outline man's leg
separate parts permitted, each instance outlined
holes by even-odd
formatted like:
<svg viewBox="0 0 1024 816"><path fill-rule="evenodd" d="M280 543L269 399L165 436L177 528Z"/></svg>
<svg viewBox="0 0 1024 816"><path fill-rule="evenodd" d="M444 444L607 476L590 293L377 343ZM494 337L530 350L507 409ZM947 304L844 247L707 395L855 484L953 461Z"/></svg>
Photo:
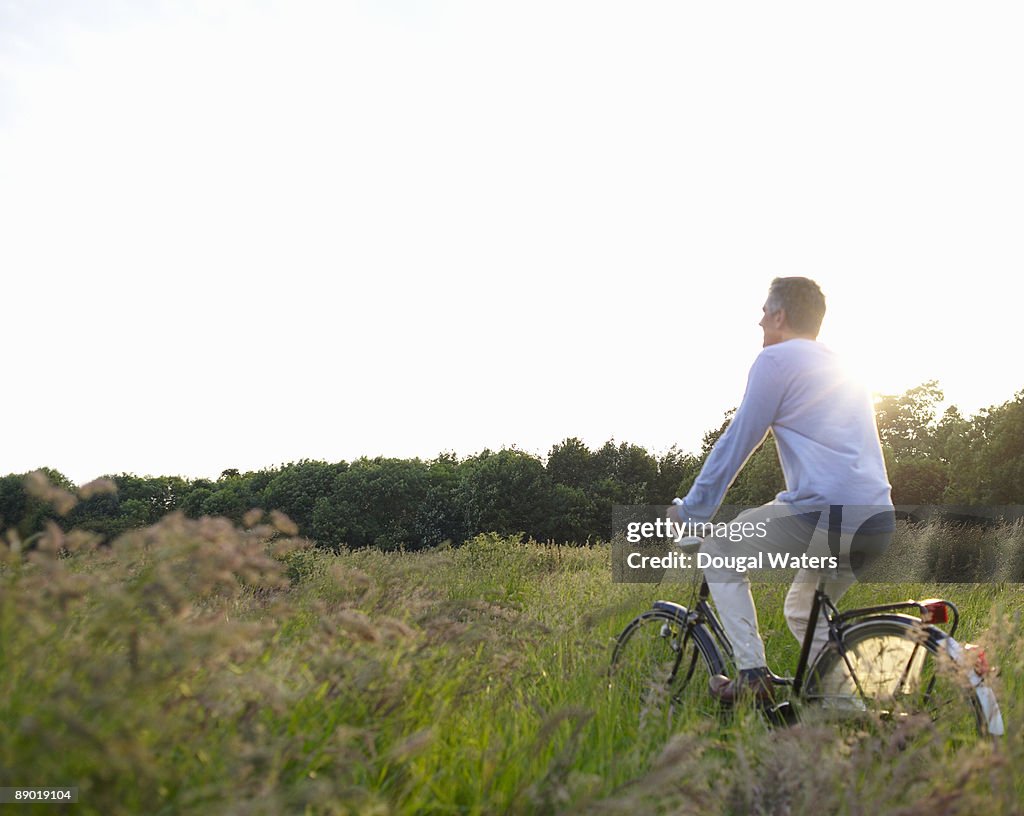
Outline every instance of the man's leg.
<svg viewBox="0 0 1024 816"><path fill-rule="evenodd" d="M724 629L733 647L735 663L739 670L751 669L767 666L764 645L759 633L757 614L752 596L749 577L733 569L709 566L703 571ZM706 539L700 551L714 558L720 556L732 557L756 555L757 551L743 546L740 553L735 544L722 539Z"/></svg>
<svg viewBox="0 0 1024 816"><path fill-rule="evenodd" d="M712 559L722 558L721 566L709 565L704 568L704 573L724 628L732 644L737 668L743 670L766 666L764 644L759 634L757 615L750 588L750 581L747 573L725 563L737 564L736 559L755 558L762 553L774 552L801 555L808 550L815 528L813 524L808 525L790 504L772 503L742 512L731 523L733 530L749 525L746 529L759 531L744 536L737 541L714 537L706 539L700 551ZM765 557L764 568L770 566Z"/></svg>
<svg viewBox="0 0 1024 816"><path fill-rule="evenodd" d="M802 644L809 624L810 612L817 583L821 573L815 570L799 569L785 599L784 612L788 627L798 642ZM827 580L824 587L825 592L835 604L856 580L850 570L843 570ZM810 654L810 664L828 642L828 630L825 610L821 609L815 629Z"/></svg>
<svg viewBox="0 0 1024 816"><path fill-rule="evenodd" d="M723 675L716 675L709 680L710 694L725 704L735 703L743 694L752 694L759 704L767 706L775 701L767 667L764 645L759 633L756 609L752 598L749 579L746 573L733 568L709 565L703 569L724 629L732 646L738 675L731 679ZM707 539L700 550L713 558L726 557L731 558L757 556L756 548L718 539Z"/></svg>
<svg viewBox="0 0 1024 816"><path fill-rule="evenodd" d="M835 604L856 581L889 547L893 534L886 532L877 534L850 536L846 533L841 537L839 560L839 568L827 577L823 590ZM801 645L808 627L813 598L821 571L802 569L797 572L784 604L784 613L790 630ZM809 657L812 665L815 658L828 643L827 615L822 608L815 628ZM818 535L812 544L811 553L817 555L830 555L820 530Z"/></svg>
<svg viewBox="0 0 1024 816"><path fill-rule="evenodd" d="M766 704L773 700L772 686L767 667L764 645L758 630L758 622L747 573L740 565L750 568L750 562L741 559L755 559L763 553L785 553L796 556L806 552L814 531L814 522L808 524L804 514L796 514L791 505L772 503L740 513L732 523L734 530L743 527L756 532L743 535L738 541L721 538L707 538L701 550L712 562L704 566L704 573L725 631L733 647L734 659L740 675L732 680L718 675L710 681L712 694L724 702L734 702L743 691L753 692L759 702ZM761 565L768 569L769 561L766 555Z"/></svg>

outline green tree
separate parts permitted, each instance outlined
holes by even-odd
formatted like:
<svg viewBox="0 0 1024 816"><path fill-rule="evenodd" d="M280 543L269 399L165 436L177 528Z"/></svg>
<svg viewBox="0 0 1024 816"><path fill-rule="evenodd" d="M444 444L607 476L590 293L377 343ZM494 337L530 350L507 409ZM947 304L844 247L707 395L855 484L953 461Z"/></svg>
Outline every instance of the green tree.
<svg viewBox="0 0 1024 816"><path fill-rule="evenodd" d="M774 437L770 432L760 446L756 448L739 472L723 499L723 505L742 506L755 506L771 502L778 493L785 489L785 481ZM720 425L703 435L700 457L693 457L687 464L687 471L678 495L684 495L692 485L715 445L724 434L735 416L736 408L730 408L724 415Z"/></svg>
<svg viewBox="0 0 1024 816"><path fill-rule="evenodd" d="M593 497L584 489L563 484L553 484L552 488L551 503L551 516L547 537L560 543L585 543L601 536L603 526L597 518L597 505Z"/></svg>
<svg viewBox="0 0 1024 816"><path fill-rule="evenodd" d="M253 496L247 484L240 477L229 481L219 481L216 489L212 491L202 502L200 506L200 514L207 516L224 516L236 523L241 522L243 516L250 509L259 504L258 500Z"/></svg>
<svg viewBox="0 0 1024 816"><path fill-rule="evenodd" d="M313 537L313 521L314 509L319 499L329 496L333 490L336 477L349 468L346 462L331 464L322 461L302 460L287 465L271 477L263 490L263 507L268 510L278 510L284 513L297 524L302 535Z"/></svg>
<svg viewBox="0 0 1024 816"><path fill-rule="evenodd" d="M99 534L104 541L109 541L129 528L130 524L124 517L121 504L121 496L117 493L103 493L80 501L67 517L68 528L77 528Z"/></svg>
<svg viewBox="0 0 1024 816"><path fill-rule="evenodd" d="M27 489L26 482L29 474L10 474L0 479L0 519L5 527L13 527L20 537L24 540L43 530L46 520L52 520L66 530L68 525L66 516L62 516L52 505ZM51 468L46 467L38 469L53 486L73 494L76 489L75 485L60 472Z"/></svg>
<svg viewBox="0 0 1024 816"><path fill-rule="evenodd" d="M705 433L702 439L702 443L700 455L701 464L707 458L714 446L721 437L725 433L735 414L737 409L734 407L725 412L722 423L716 428Z"/></svg>
<svg viewBox="0 0 1024 816"><path fill-rule="evenodd" d="M663 493L659 475L658 461L641 447L628 443L615 444L614 440L609 440L592 455L593 480L589 487L588 496L592 504L592 520L589 526L589 537L607 540L611 536L614 507L620 505L667 504L672 497Z"/></svg>
<svg viewBox="0 0 1024 816"><path fill-rule="evenodd" d="M25 517L28 504L28 496L24 487L24 475L10 474L0 478L0 528L13 527L17 529Z"/></svg>
<svg viewBox="0 0 1024 816"><path fill-rule="evenodd" d="M418 509L413 524L416 540L423 546L434 546L446 541L461 543L469 537L466 521L466 513L460 499L460 463L453 454L443 454L428 463L428 484L426 497Z"/></svg>
<svg viewBox="0 0 1024 816"><path fill-rule="evenodd" d="M553 446L547 458L546 469L552 483L585 490L589 489L595 480L597 464L594 456L586 445L578 438L570 437Z"/></svg>
<svg viewBox="0 0 1024 816"><path fill-rule="evenodd" d="M665 497L659 494L659 477L658 462L645 448L632 444L622 443L619 447L616 460L615 477L628 501L637 504L661 503L666 501Z"/></svg>
<svg viewBox="0 0 1024 816"><path fill-rule="evenodd" d="M937 458L915 457L895 461L889 469L889 479L892 486L892 500L895 505L938 504L942 502L948 485L949 469L948 465Z"/></svg>
<svg viewBox="0 0 1024 816"><path fill-rule="evenodd" d="M749 506L758 506L773 501L779 492L785 490L785 481L774 436L770 433L762 444L749 458L723 500L726 505Z"/></svg>
<svg viewBox="0 0 1024 816"><path fill-rule="evenodd" d="M459 491L460 503L466 515L466 525L471 535L482 532L494 532L504 536L522 533L540 540L548 539L553 529L552 519L553 503L551 483L544 466L538 458L519 450L503 450L497 453L487 450L463 462Z"/></svg>
<svg viewBox="0 0 1024 816"><path fill-rule="evenodd" d="M982 410L968 422L957 423L947 442L950 479L944 495L947 502L961 504L999 505L1024 503L1024 391L1020 391L1012 401Z"/></svg>
<svg viewBox="0 0 1024 816"><path fill-rule="evenodd" d="M676 496L684 496L700 470L701 460L694 455L681 453L676 447L673 447L658 460L658 474L656 486L656 497L651 503L667 503Z"/></svg>
<svg viewBox="0 0 1024 816"><path fill-rule="evenodd" d="M935 430L937 405L944 398L936 380L931 380L911 389L900 395L885 395L879 398L875 405L876 420L881 441L892 449L896 461L912 457L928 457L937 455Z"/></svg>
<svg viewBox="0 0 1024 816"><path fill-rule="evenodd" d="M991 491L986 500L993 504L1024 504L1024 391L1019 391L1015 398L996 409L997 417L992 433L988 454L984 465L991 473Z"/></svg>
<svg viewBox="0 0 1024 816"><path fill-rule="evenodd" d="M195 483L191 483L179 477L140 477L133 474L121 474L108 477L116 484L118 501L138 500L147 506L144 524L152 524L168 513L178 509L184 499L196 486L209 485L205 480Z"/></svg>
<svg viewBox="0 0 1024 816"><path fill-rule="evenodd" d="M346 546L354 548L372 546L386 550L417 548L423 544L416 522L430 487L428 466L418 459L408 460L384 458L364 459L352 463L350 467L336 476L332 492L316 501L313 517L313 536L319 543L336 548Z"/></svg>
<svg viewBox="0 0 1024 816"><path fill-rule="evenodd" d="M180 508L187 517L195 519L204 514L204 505L206 501L214 492L210 487L202 486L196 486L183 499Z"/></svg>

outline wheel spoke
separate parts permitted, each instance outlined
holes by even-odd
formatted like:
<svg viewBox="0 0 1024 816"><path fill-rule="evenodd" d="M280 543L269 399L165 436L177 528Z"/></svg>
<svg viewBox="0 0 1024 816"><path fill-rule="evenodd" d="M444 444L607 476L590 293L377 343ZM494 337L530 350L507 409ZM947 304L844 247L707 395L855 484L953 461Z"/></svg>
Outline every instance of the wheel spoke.
<svg viewBox="0 0 1024 816"><path fill-rule="evenodd" d="M691 624L663 612L649 612L633 621L618 639L611 669L610 686L618 696L618 704L635 713L641 730L651 729L652 725L670 730L678 723L679 716L687 711L698 712L702 717L714 711L708 693L708 678L717 664L715 655L706 656L705 651L710 648L707 634L694 629Z"/></svg>
<svg viewBox="0 0 1024 816"><path fill-rule="evenodd" d="M914 715L926 715L947 735L957 742L973 738L983 729L978 703L965 679L940 646L930 639L926 630L911 620L866 620L851 627L844 636L845 656L833 651L822 655L809 678L806 697L818 700L825 709L859 713L872 712L884 720L903 721Z"/></svg>

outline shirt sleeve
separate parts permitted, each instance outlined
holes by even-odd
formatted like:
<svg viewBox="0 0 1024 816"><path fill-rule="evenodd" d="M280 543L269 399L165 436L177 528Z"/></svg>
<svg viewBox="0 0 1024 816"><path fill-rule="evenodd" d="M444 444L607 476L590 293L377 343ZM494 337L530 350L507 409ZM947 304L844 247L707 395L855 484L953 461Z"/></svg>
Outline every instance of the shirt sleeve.
<svg viewBox="0 0 1024 816"><path fill-rule="evenodd" d="M777 363L762 352L751 367L743 399L727 429L715 444L699 474L683 501L680 515L683 519L698 523L711 521L734 480L748 459L764 440L779 411L785 387Z"/></svg>

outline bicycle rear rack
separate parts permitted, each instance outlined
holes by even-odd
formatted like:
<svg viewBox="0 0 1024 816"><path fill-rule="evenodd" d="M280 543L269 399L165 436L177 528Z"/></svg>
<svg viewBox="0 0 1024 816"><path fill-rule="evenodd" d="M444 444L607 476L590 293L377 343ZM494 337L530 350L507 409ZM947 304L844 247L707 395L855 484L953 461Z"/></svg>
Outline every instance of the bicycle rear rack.
<svg viewBox="0 0 1024 816"><path fill-rule="evenodd" d="M915 609L918 613L922 623L932 625L949 622L950 615L947 613L952 612L952 623L947 634L951 636L955 635L959 622L959 611L953 602L942 599L927 599L922 601L909 600L904 602L867 607L850 610L840 613L835 620L837 624L842 624L852 620L880 613L911 609Z"/></svg>

